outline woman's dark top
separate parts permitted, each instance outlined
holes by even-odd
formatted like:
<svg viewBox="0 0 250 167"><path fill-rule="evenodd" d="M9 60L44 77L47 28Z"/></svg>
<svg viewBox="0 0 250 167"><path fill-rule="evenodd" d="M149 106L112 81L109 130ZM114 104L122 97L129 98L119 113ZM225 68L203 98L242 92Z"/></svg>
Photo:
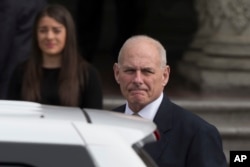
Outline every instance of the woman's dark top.
<svg viewBox="0 0 250 167"><path fill-rule="evenodd" d="M84 89L82 90L81 91L79 99L79 107L84 108L91 108L102 109L102 91L101 82L99 76L99 74L95 68L89 64L88 63L87 69L86 67L88 74L88 78L85 78L85 80ZM52 69L48 68L42 68L43 76L41 86L41 103L43 104L54 105L61 105L60 102L58 91L59 87L58 83L58 79L60 70L60 68L56 68ZM10 86L8 94L8 99L11 100L23 100L21 97L22 82L23 76L23 66L19 66L14 72L10 82Z"/></svg>

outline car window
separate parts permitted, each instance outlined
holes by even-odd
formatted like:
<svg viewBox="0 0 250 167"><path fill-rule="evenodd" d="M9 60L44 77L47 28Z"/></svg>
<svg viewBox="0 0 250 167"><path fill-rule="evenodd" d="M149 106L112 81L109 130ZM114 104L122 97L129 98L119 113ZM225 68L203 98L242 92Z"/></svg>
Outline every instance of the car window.
<svg viewBox="0 0 250 167"><path fill-rule="evenodd" d="M11 162L7 162L1 161L0 163L0 167L36 167L28 164L26 164L19 162L14 162L16 163Z"/></svg>
<svg viewBox="0 0 250 167"><path fill-rule="evenodd" d="M78 167L95 167L94 162L91 157L88 151L84 146L80 145L53 144L53 143L48 144L44 143L29 143L7 142L0 142L0 146L1 150L0 155L0 163L1 161L0 167L71 167L69 166Z"/></svg>
<svg viewBox="0 0 250 167"><path fill-rule="evenodd" d="M157 167L157 165L154 161L143 148L144 147L139 146L141 145L134 144L133 147L134 151L135 150L139 157L140 157L147 167Z"/></svg>

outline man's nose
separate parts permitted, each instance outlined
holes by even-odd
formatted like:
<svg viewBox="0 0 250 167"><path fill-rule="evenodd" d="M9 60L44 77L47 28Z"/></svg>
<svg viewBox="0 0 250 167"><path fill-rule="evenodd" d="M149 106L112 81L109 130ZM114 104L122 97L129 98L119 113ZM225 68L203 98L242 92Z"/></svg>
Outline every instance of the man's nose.
<svg viewBox="0 0 250 167"><path fill-rule="evenodd" d="M134 78L134 82L137 83L142 83L143 81L143 80L142 76L141 71L136 71Z"/></svg>

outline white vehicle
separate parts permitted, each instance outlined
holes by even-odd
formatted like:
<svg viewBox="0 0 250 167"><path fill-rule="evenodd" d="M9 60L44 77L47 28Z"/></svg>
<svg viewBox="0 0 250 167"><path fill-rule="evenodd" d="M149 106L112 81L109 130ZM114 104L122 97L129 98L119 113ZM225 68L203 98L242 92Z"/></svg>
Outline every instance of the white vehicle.
<svg viewBox="0 0 250 167"><path fill-rule="evenodd" d="M0 167L146 167L144 166L152 167L156 166L152 159L147 155L142 148L144 144L156 141L158 137L155 124L150 121L134 116L129 116L124 114L116 113L110 111L89 109L83 109L72 107L62 107L58 106L42 105L38 103L28 102L0 100Z"/></svg>

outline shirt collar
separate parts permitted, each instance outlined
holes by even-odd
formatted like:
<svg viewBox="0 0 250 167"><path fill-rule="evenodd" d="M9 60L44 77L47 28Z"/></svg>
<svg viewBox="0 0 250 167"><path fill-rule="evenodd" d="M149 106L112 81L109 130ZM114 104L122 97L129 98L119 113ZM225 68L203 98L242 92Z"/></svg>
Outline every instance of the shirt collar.
<svg viewBox="0 0 250 167"><path fill-rule="evenodd" d="M139 115L144 118L151 120L153 120L160 105L162 101L163 97L163 93L162 92L158 98L147 105L142 109L138 112ZM128 103L129 102L126 102L125 113L126 114L132 115L134 112L129 108Z"/></svg>

